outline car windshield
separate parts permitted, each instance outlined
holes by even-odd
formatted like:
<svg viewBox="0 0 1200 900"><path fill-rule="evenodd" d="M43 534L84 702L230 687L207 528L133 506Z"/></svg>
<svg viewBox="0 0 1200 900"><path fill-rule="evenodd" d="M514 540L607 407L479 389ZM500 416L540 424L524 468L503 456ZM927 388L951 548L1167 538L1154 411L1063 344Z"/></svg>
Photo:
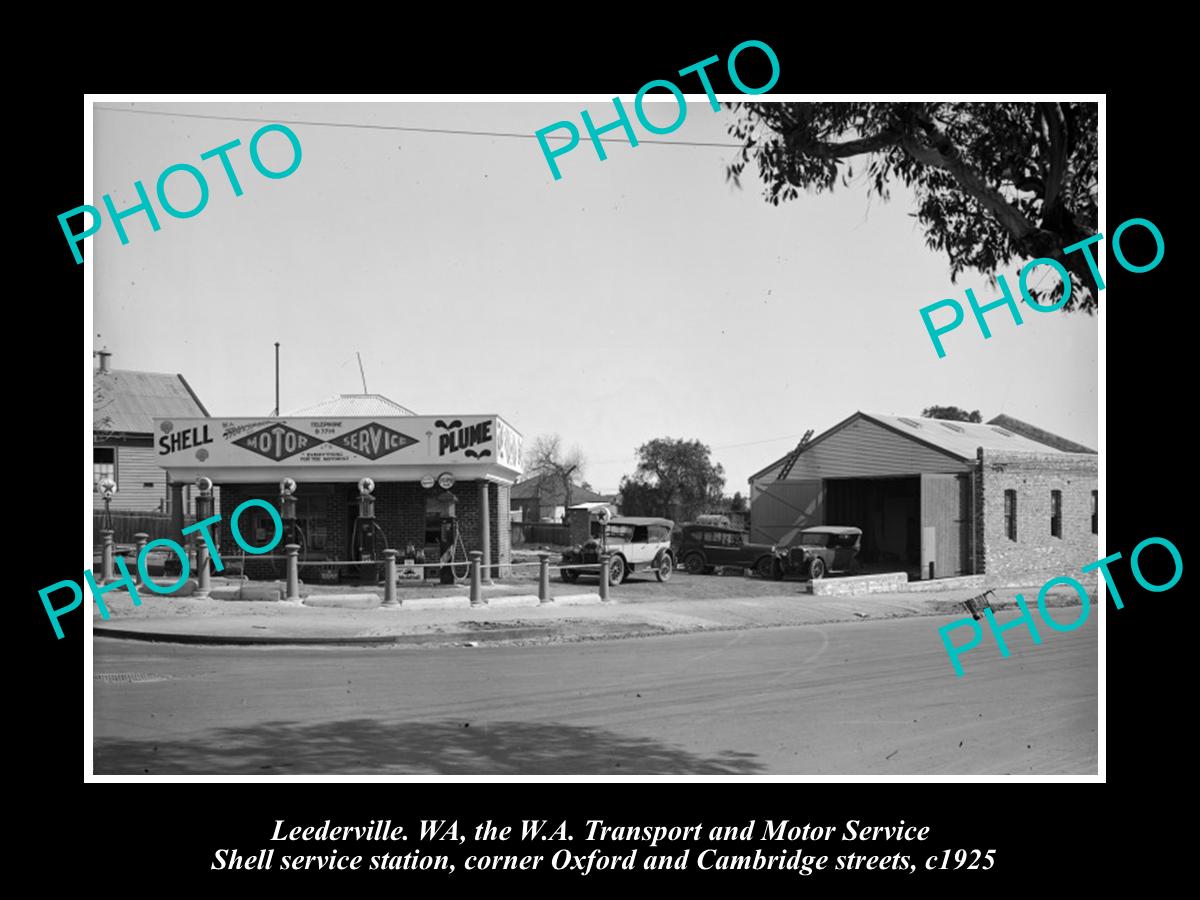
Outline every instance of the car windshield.
<svg viewBox="0 0 1200 900"><path fill-rule="evenodd" d="M830 534L825 532L802 532L799 544L810 546L825 547L830 546Z"/></svg>
<svg viewBox="0 0 1200 900"><path fill-rule="evenodd" d="M607 535L608 539L622 542L631 542L634 529L632 525L616 525L610 524L607 528Z"/></svg>

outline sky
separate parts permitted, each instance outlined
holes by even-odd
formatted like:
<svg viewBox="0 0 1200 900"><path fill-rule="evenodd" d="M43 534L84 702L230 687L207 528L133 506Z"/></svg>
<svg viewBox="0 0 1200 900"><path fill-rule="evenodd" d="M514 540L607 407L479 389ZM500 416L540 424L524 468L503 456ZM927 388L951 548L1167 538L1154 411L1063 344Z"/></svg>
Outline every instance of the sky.
<svg viewBox="0 0 1200 900"><path fill-rule="evenodd" d="M170 218L155 204L162 228L155 233L140 212L124 220L130 242L123 247L109 221L85 245L94 268L94 348L111 350L113 368L182 373L213 416L262 416L274 409L274 342L281 342L281 410L363 390L356 354L361 354L367 387L423 415L499 413L530 442L552 432L586 455L585 479L598 491L614 490L636 468L636 447L656 437L700 439L725 469L727 494L746 492L748 476L785 454L810 427L818 434L857 411L909 415L935 404L981 410L985 420L1002 412L1095 448L1097 435L1097 320L1089 315L1026 311L1019 328L1004 309L987 315L993 336L985 341L971 318L944 339L947 356L939 360L917 310L974 289L981 302L1001 296L982 273L967 272L952 284L947 257L926 247L910 193L898 184L885 204L859 184L771 206L749 170L739 190L724 179L735 148L650 144L638 125L639 145L606 143L602 162L587 139L557 160L563 177L556 181L533 138L295 124L303 156L294 174L273 181L258 174L247 155L250 138L261 125L282 120L529 134L563 119L580 124L584 107L598 125L613 119L611 100L534 103L99 103L94 113L94 206L109 192L118 211L136 205L135 179L150 192L166 167L187 162L204 172L211 192L206 208L189 219ZM687 118L665 141L729 144L729 111L713 112L703 96L688 95ZM240 138L230 157L245 193L236 198L216 158L201 162L200 153ZM265 165L282 170L292 159L286 138L270 133L260 145ZM200 195L184 173L168 179L168 197L177 208L190 209ZM232 116L252 122L143 114L130 109ZM676 112L672 101L649 114L666 125ZM1015 291L1018 262L1005 275Z"/></svg>

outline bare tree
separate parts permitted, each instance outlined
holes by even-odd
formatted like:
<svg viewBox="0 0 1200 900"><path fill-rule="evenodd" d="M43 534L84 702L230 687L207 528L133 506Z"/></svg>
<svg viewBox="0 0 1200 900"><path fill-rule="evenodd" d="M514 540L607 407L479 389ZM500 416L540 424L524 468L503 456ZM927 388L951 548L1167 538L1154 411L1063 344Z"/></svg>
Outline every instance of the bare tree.
<svg viewBox="0 0 1200 900"><path fill-rule="evenodd" d="M542 478L562 485L564 500L564 509L570 507L575 479L582 477L586 467L586 460L578 446L574 446L568 451L563 448L563 442L558 434L538 435L527 452L525 469L528 476ZM538 502L540 507L542 502L539 495Z"/></svg>

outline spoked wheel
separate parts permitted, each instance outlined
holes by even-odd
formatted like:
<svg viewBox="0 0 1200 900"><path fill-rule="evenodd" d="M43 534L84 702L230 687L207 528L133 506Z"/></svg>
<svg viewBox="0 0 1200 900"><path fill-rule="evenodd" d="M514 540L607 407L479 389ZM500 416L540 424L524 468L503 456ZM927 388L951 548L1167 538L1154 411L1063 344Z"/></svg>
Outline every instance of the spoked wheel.
<svg viewBox="0 0 1200 900"><path fill-rule="evenodd" d="M774 571L774 560L770 557L764 557L759 559L755 567L756 574L763 579L769 579L773 577Z"/></svg>
<svg viewBox="0 0 1200 900"><path fill-rule="evenodd" d="M619 556L613 556L609 564L609 585L615 585L620 584L626 579L626 568L624 559Z"/></svg>
<svg viewBox="0 0 1200 900"><path fill-rule="evenodd" d="M563 582L568 583L574 583L578 580L579 574L577 570L570 570L564 569L560 571L560 575Z"/></svg>
<svg viewBox="0 0 1200 900"><path fill-rule="evenodd" d="M818 580L824 577L826 571L824 562L820 558L813 560L810 570L810 580Z"/></svg>
<svg viewBox="0 0 1200 900"><path fill-rule="evenodd" d="M669 580L674 570L674 560L670 554L664 554L656 571L656 577L659 582L665 582Z"/></svg>
<svg viewBox="0 0 1200 900"><path fill-rule="evenodd" d="M689 554L685 559L685 568L688 573L692 575L704 574L705 568L703 557L697 553Z"/></svg>

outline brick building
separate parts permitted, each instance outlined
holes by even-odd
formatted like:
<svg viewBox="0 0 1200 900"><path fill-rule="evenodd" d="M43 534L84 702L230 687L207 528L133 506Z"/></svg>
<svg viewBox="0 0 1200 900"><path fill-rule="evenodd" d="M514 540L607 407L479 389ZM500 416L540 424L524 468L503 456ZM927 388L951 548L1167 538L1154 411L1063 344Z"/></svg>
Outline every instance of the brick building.
<svg viewBox="0 0 1200 900"><path fill-rule="evenodd" d="M1066 574L1080 578L1079 567L1098 558L1098 504L1097 455L1087 448L1006 416L984 424L857 413L815 438L800 449L786 478L778 478L792 454L777 460L751 477L752 540L771 543L788 540L796 529L816 525L849 525L863 528L861 559L867 571L907 571L912 579L984 574L997 583L1030 576L1040 579Z"/></svg>
<svg viewBox="0 0 1200 900"><path fill-rule="evenodd" d="M228 526L228 516L246 499L264 500L280 511L280 483L285 477L295 480L295 521L306 561L349 561L361 558L360 479L369 478L374 482L374 548L423 551L430 562L437 560L443 521L451 511L458 528L460 560L468 551L481 550L491 576L504 575L511 561L509 489L521 470L521 436L499 415L416 416L379 395L344 395L282 418L157 419L159 463L172 479L191 481L205 475L221 488L223 515L218 541L223 557L242 558ZM242 537L254 547L269 543L275 534L272 516L262 507L249 507L238 521ZM247 574L275 577L281 570L280 563L246 556ZM345 577L358 569L347 566L341 573Z"/></svg>

